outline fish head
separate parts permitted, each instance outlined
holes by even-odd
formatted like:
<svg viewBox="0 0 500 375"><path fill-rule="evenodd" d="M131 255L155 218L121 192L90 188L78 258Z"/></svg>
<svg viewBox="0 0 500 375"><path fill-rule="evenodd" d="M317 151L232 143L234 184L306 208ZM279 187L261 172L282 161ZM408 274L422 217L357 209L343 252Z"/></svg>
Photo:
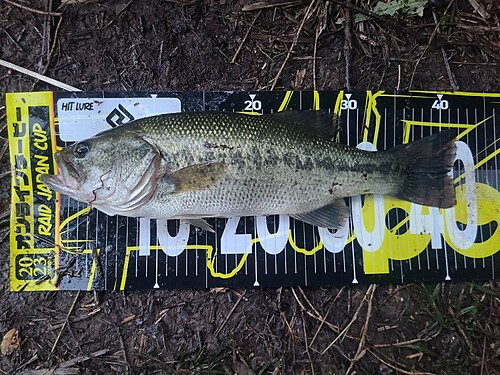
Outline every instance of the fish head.
<svg viewBox="0 0 500 375"><path fill-rule="evenodd" d="M92 138L78 142L57 152L55 158L58 174L42 176L42 181L52 189L82 202L90 203L102 211L111 215L122 214L133 217L133 212L148 201L156 189L161 167L161 155L159 149L151 142L139 134L129 131L113 132L119 128L99 134Z"/></svg>

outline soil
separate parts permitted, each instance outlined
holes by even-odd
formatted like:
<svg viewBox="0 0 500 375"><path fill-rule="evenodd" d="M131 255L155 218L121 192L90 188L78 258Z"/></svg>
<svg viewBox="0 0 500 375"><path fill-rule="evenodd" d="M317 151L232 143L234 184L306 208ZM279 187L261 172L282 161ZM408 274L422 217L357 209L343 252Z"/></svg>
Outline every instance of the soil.
<svg viewBox="0 0 500 375"><path fill-rule="evenodd" d="M0 334L17 328L21 345L9 355L0 355L0 374L444 374L500 374L499 343L499 282L425 285L305 288L145 291L97 294L82 292L13 293L9 291L8 218L10 194L4 104L0 104ZM240 1L81 1L51 1L5 0L0 3L0 58L84 90L130 91L137 90L243 90L300 89L336 90L345 88L383 90L427 89L500 92L500 4L494 0L430 1L442 7L426 7L422 18L403 11L392 17L367 14L377 1L283 1L262 2ZM59 90L25 74L0 66L0 92L9 91ZM369 19L355 23L361 14Z"/></svg>

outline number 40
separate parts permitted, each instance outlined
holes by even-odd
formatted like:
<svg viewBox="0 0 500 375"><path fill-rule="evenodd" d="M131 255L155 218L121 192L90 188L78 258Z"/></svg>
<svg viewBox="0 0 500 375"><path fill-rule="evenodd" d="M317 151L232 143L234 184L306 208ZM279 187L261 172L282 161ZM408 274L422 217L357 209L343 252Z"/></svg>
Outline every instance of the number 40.
<svg viewBox="0 0 500 375"><path fill-rule="evenodd" d="M436 99L438 100L435 100L431 108L433 109L444 110L448 109L449 107L449 102L446 100L442 100Z"/></svg>

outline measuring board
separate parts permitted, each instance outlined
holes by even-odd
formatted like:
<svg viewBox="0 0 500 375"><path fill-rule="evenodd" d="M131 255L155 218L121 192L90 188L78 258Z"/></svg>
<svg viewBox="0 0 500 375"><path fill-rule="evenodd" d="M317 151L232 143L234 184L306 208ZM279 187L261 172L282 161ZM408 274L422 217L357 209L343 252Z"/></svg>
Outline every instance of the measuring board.
<svg viewBox="0 0 500 375"><path fill-rule="evenodd" d="M500 129L499 125L500 94L487 93L415 91L395 94L383 92L362 91L288 92L128 92L124 93L84 92L73 93L55 92L11 93L6 96L10 152L13 173L11 227L10 235L11 289L15 291L56 290L123 290L161 288L274 287L296 285L335 285L355 283L384 283L437 282L444 280L496 279L500 266ZM332 111L341 130L337 137L338 142L371 150L382 150L423 137L444 128L452 128L457 136L457 160L453 171L458 203L451 209L428 208L379 194L348 199L351 214L349 225L336 232L306 224L283 215L279 216L208 219L217 233L209 233L178 220L111 217L47 188L40 180L41 175L55 172L54 152L62 147L138 118L164 113L187 111L239 111L257 114L288 110L320 110Z"/></svg>

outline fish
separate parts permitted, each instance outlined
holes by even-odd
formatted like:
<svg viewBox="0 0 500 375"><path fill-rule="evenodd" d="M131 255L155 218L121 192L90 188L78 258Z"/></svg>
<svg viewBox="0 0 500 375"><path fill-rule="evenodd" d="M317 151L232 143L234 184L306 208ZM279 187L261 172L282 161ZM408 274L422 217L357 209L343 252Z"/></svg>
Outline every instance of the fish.
<svg viewBox="0 0 500 375"><path fill-rule="evenodd" d="M158 115L135 120L73 144L55 153L58 174L45 174L40 178L49 188L92 206L109 215L149 218L181 219L203 229L213 231L206 219L215 217L258 216L283 214L315 226L336 229L343 228L351 214L344 198L367 194L383 194L422 205L443 208L453 207L456 203L454 183L450 174L456 157L456 145L450 131L445 130L412 142L381 151L366 151L335 142L336 129L333 118L323 111L286 111L261 115L229 112L201 111Z"/></svg>

